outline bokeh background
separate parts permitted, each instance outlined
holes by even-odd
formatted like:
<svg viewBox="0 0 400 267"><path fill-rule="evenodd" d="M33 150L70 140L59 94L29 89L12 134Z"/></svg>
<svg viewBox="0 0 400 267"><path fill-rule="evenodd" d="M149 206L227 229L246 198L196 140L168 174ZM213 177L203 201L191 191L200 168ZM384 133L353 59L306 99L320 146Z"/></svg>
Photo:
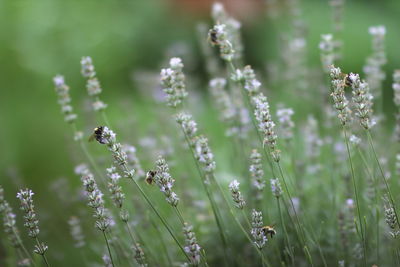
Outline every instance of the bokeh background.
<svg viewBox="0 0 400 267"><path fill-rule="evenodd" d="M144 137L159 123L152 114L152 107L145 97L146 86L142 81L158 72L170 56L178 55L183 57L188 75L196 74L195 86L189 89L191 94L206 94L206 76L198 42L199 37L195 26L200 22L211 23L209 14L211 1L194 0L190 1L135 0L127 1L14 1L0 0L0 183L5 189L7 198L13 200L18 189L27 185L36 192L35 202L41 216L41 225L60 232L69 231L62 216L57 220L45 220L53 213L62 214L57 205L57 197L52 185L60 176L71 180L71 186L80 187L80 181L73 173L74 165L80 161L82 155L76 154L69 127L64 122L57 103L52 81L54 75L63 74L70 87L74 105L80 117L79 124L87 136L96 124L96 117L87 108L88 101L85 88L85 81L80 74L80 60L82 56L92 56L103 90L102 99L109 104L108 115L124 138L133 141ZM342 68L346 71L361 72L365 59L371 52L368 27L372 25L385 25L387 30L386 43L388 63L385 67L388 77L384 93L384 111L388 114L393 114L392 94L390 88L392 70L400 67L399 38L400 0L347 0L344 13L343 52ZM266 64L279 57L279 33L287 27L284 19L272 20L266 16L267 7L263 1L237 1L224 1L228 11L242 21L246 62L252 65L262 74L266 74ZM321 34L331 32L331 10L327 1L315 0L302 0L301 4L307 28L308 56L309 66L320 67L318 43ZM218 132L217 120L204 111L198 119L207 130ZM127 120L134 129L130 130L122 127ZM219 146L213 148L218 155ZM303 111L297 110L300 117Z"/></svg>

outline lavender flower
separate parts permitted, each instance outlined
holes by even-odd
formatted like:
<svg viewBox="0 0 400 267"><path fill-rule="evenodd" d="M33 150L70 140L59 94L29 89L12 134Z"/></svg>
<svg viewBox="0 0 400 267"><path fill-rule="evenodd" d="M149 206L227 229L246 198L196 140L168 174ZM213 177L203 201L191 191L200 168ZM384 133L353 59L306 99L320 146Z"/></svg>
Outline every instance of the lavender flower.
<svg viewBox="0 0 400 267"><path fill-rule="evenodd" d="M233 180L229 185L229 189L231 193L233 200L235 203L235 207L237 207L239 209L243 209L246 204L245 200L243 198L239 189L239 187L240 183L236 180Z"/></svg>
<svg viewBox="0 0 400 267"><path fill-rule="evenodd" d="M349 120L350 111L348 107L348 101L345 95L345 91L344 90L345 86L345 82L343 79L343 75L340 69L341 68L336 68L332 66L330 70L331 83L332 91L331 95L333 99L334 103L334 106L338 112L338 117L340 120L342 125L345 125Z"/></svg>
<svg viewBox="0 0 400 267"><path fill-rule="evenodd" d="M249 66L245 66L242 72L244 83L244 89L248 92L249 96L253 96L256 95L260 93L261 82L260 81L256 79L256 76L253 69L248 65Z"/></svg>
<svg viewBox="0 0 400 267"><path fill-rule="evenodd" d="M125 198L125 196L123 192L122 193L122 188L119 184L119 181L121 177L114 166L111 167L106 169L107 173L108 178L109 176L108 188L115 206L120 209L122 208L123 202Z"/></svg>
<svg viewBox="0 0 400 267"><path fill-rule="evenodd" d="M17 194L17 198L20 200L21 204L21 210L23 210L25 214L24 217L24 222L25 220L24 226L29 230L29 234L28 235L33 238L37 237L40 231L38 226L39 222L37 218L37 216L34 209L33 200L32 198L34 194L31 189L27 189L23 190L20 190Z"/></svg>
<svg viewBox="0 0 400 267"><path fill-rule="evenodd" d="M366 81L370 87L374 95L379 96L381 95L382 82L386 77L385 73L383 69L383 65L385 65L387 61L385 51L385 40L386 28L383 26L374 26L369 28L369 33L372 37L372 48L373 52L371 56L369 56L363 70L366 76Z"/></svg>
<svg viewBox="0 0 400 267"><path fill-rule="evenodd" d="M103 232L105 232L109 227L111 223L108 210L104 207L103 193L99 190L97 185L92 174L89 173L82 176L81 179L85 189L89 207L93 208L94 212L94 216L96 219L96 228Z"/></svg>
<svg viewBox="0 0 400 267"><path fill-rule="evenodd" d="M270 181L271 185L271 190L273 194L276 198L279 198L282 194L283 193L280 182L279 181L276 177L275 179L271 179Z"/></svg>
<svg viewBox="0 0 400 267"><path fill-rule="evenodd" d="M145 174L138 157L137 158L136 148L135 146L127 145L129 144L126 144L122 145L122 151L127 155L127 159L128 165L132 167L132 169L134 169L137 176L137 177L142 178L144 178Z"/></svg>
<svg viewBox="0 0 400 267"><path fill-rule="evenodd" d="M225 78L215 78L209 81L209 90L215 102L215 105L219 112L219 116L221 121L225 122L230 128L226 131L227 136L233 135L237 131L234 126L237 115L236 109L234 104L229 94L225 89L227 83Z"/></svg>
<svg viewBox="0 0 400 267"><path fill-rule="evenodd" d="M84 234L83 234L80 221L78 217L72 215L68 221L68 223L70 227L70 233L75 243L74 244L75 247L78 248L85 246Z"/></svg>
<svg viewBox="0 0 400 267"><path fill-rule="evenodd" d="M228 40L230 40L235 51L234 55L234 59L241 59L243 52L243 45L241 36L240 31L241 27L241 23L232 17L228 15L224 8L224 6L218 2L213 4L211 14L213 19L215 23L220 23L226 25L226 33Z"/></svg>
<svg viewBox="0 0 400 267"><path fill-rule="evenodd" d="M130 179L134 179L134 175L135 171L134 169L129 170L127 166L127 154L123 151L122 146L121 144L117 142L116 138L116 134L110 129L108 127L104 126L102 129L101 138L101 144L105 144L110 152L111 152L114 159L114 163L118 166L122 167L125 176Z"/></svg>
<svg viewBox="0 0 400 267"><path fill-rule="evenodd" d="M200 258L200 253L201 247L198 245L195 233L193 232L193 228L190 224L184 223L183 231L185 236L185 245L184 249L188 256L190 260L190 264L194 266L198 266L200 264L201 256Z"/></svg>
<svg viewBox="0 0 400 267"><path fill-rule="evenodd" d="M18 228L16 226L16 216L8 202L4 199L4 191L2 187L0 185L0 213L2 214L3 218L3 226L5 233L11 244L14 248L20 248L21 246L21 240L19 234Z"/></svg>
<svg viewBox="0 0 400 267"><path fill-rule="evenodd" d="M396 218L395 211L392 205L388 199L386 195L384 198L385 206L384 204L385 220L390 229L391 229L390 234L393 238L395 238L400 235L400 231L398 223Z"/></svg>
<svg viewBox="0 0 400 267"><path fill-rule="evenodd" d="M356 111L355 115L358 117L361 125L364 129L368 130L375 125L375 121L371 120L372 110L372 105L373 105L372 101L373 97L370 93L368 83L361 81L358 74L350 73L349 78L351 82L353 96L352 100L353 100Z"/></svg>
<svg viewBox="0 0 400 267"><path fill-rule="evenodd" d="M399 70L395 70L393 74L393 82L392 86L394 93L394 99L393 99L395 104L398 109L400 109L400 68Z"/></svg>
<svg viewBox="0 0 400 267"><path fill-rule="evenodd" d="M321 36L321 40L319 44L319 47L321 52L320 54L322 66L325 73L329 73L331 68L330 66L334 64L335 55L334 52L334 46L333 35L331 34L322 34Z"/></svg>
<svg viewBox="0 0 400 267"><path fill-rule="evenodd" d="M280 150L278 150L276 144L277 136L274 131L275 124L272 120L267 99L262 93L260 93L252 98L255 108L254 114L256 119L258 123L258 127L259 131L263 133L264 137L263 144L268 146L270 150L270 153L274 161L279 162L280 160Z"/></svg>
<svg viewBox="0 0 400 267"><path fill-rule="evenodd" d="M178 124L180 124L185 135L186 135L190 142L193 142L195 137L197 133L197 124L193 119L191 114L190 116L190 114L183 112L180 113L176 115L176 120Z"/></svg>
<svg viewBox="0 0 400 267"><path fill-rule="evenodd" d="M174 57L176 58L171 58L169 63L170 67L165 69L161 69L161 82L164 91L167 95L166 99L167 105L175 108L182 104L183 99L187 97L187 93L185 87L185 77L182 70L184 66L181 59Z"/></svg>
<svg viewBox="0 0 400 267"><path fill-rule="evenodd" d="M24 217L24 225L28 230L28 235L33 238L37 239L37 245L35 245L34 252L43 256L48 248L44 243L40 243L37 238L40 231L38 226L39 222L35 212L32 198L34 194L29 188L24 190L20 190L17 194L17 198L21 201L21 210L23 210L25 214Z"/></svg>
<svg viewBox="0 0 400 267"><path fill-rule="evenodd" d="M53 79L55 87L55 90L58 96L58 103L60 104L62 113L64 114L64 120L69 123L73 123L77 120L77 115L73 112L73 108L70 103L71 103L71 98L69 92L69 87L65 84L64 77L60 75L56 75Z"/></svg>
<svg viewBox="0 0 400 267"><path fill-rule="evenodd" d="M207 173L211 173L215 170L216 166L216 164L214 160L214 155L211 150L208 144L208 139L203 136L199 136L195 141L195 156L199 163L203 166L203 170Z"/></svg>
<svg viewBox="0 0 400 267"><path fill-rule="evenodd" d="M132 248L134 251L134 257L136 261L140 267L144 267L148 266L146 262L144 251L142 249L139 243L136 243Z"/></svg>
<svg viewBox="0 0 400 267"><path fill-rule="evenodd" d="M251 174L252 178L252 183L255 188L261 193L263 190L265 186L264 176L264 172L262 167L261 160L262 159L261 154L256 150L258 149L253 149L251 154L250 157L250 166L249 170Z"/></svg>
<svg viewBox="0 0 400 267"><path fill-rule="evenodd" d="M104 102L100 100L99 95L101 94L102 90L99 80L97 79L95 69L92 60L92 58L88 56L84 57L82 57L81 62L81 73L83 77L87 78L86 88L87 90L88 95L93 97L93 99L92 106L94 111L103 111L108 106Z"/></svg>
<svg viewBox="0 0 400 267"><path fill-rule="evenodd" d="M168 165L164 159L160 156L156 162L156 174L154 178L155 182L159 187L161 192L163 192L166 197L167 202L174 207L178 206L179 199L175 192L172 191L172 188L175 181L171 176L169 172L169 168Z"/></svg>
<svg viewBox="0 0 400 267"><path fill-rule="evenodd" d="M285 140L291 140L293 137L293 129L295 125L291 117L294 113L293 109L289 108L279 108L276 113L280 126L280 137Z"/></svg>
<svg viewBox="0 0 400 267"><path fill-rule="evenodd" d="M228 40L228 35L225 24L215 24L213 28L209 30L209 37L212 44L218 46L220 51L220 55L222 59L229 62L233 60L235 53L235 49L234 51L233 46L230 40Z"/></svg>
<svg viewBox="0 0 400 267"><path fill-rule="evenodd" d="M253 237L254 241L254 242L259 249L262 249L265 245L268 240L262 228L263 228L264 224L263 223L262 212L259 212L254 209L253 208L252 215L252 223L251 221L252 226L251 233Z"/></svg>

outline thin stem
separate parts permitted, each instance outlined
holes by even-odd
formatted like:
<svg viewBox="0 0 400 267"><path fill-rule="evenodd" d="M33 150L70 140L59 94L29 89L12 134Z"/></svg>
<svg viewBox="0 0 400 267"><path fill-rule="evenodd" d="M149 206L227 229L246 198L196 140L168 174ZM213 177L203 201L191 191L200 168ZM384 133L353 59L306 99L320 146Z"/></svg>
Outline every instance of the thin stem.
<svg viewBox="0 0 400 267"><path fill-rule="evenodd" d="M18 243L23 251L30 260L30 262L32 262L35 267L36 265L36 264L33 259L31 255L27 250L22 241L18 233L17 234L14 228L12 228L13 233L17 238Z"/></svg>
<svg viewBox="0 0 400 267"><path fill-rule="evenodd" d="M291 259L293 267L294 265L295 267L294 262L294 257L292 249L286 228L286 227L284 223L282 211L281 209L279 197L276 198L277 202L277 205L280 218L281 223L284 233L286 244L288 248L289 255Z"/></svg>
<svg viewBox="0 0 400 267"><path fill-rule="evenodd" d="M351 175L354 189L354 192L356 200L357 211L360 227L361 238L363 243L364 264L364 266L367 266L366 253L366 241L364 237L363 227L361 215L359 198L358 195L357 184L356 184L354 168L351 155L348 141L347 132L345 127L344 124L342 129L343 129L346 146L349 162L351 171Z"/></svg>
<svg viewBox="0 0 400 267"><path fill-rule="evenodd" d="M225 235L224 228L221 221L220 220L221 215L219 213L217 206L213 197L209 189L209 185L205 182L205 177L204 177L198 162L195 156L195 153L193 149L190 141L186 133L183 128L181 128L186 140L187 144L189 147L199 175L199 177L201 181L207 196L210 202L214 217L218 227L221 240L222 240L225 259L226 259L227 262L229 258L227 252L227 243Z"/></svg>
<svg viewBox="0 0 400 267"><path fill-rule="evenodd" d="M105 231L102 231L106 244L110 258L112 266L114 266L114 264L113 260L112 255L109 244Z"/></svg>
<svg viewBox="0 0 400 267"><path fill-rule="evenodd" d="M146 194L138 183L132 178L131 180L132 180L139 191L151 208L155 213L170 234L181 250L187 259L190 260L181 244L179 242L175 235L173 233L170 227L161 215L157 210ZM129 170L127 168L124 164L123 166L126 172L127 171Z"/></svg>
<svg viewBox="0 0 400 267"><path fill-rule="evenodd" d="M288 196L289 200L290 203L293 210L294 216L296 220L299 230L301 234L300 236L301 236L300 241L304 244L302 244L304 248L306 245L305 238L305 234L296 211L296 209L293 202L292 197L287 184L286 181L285 177L282 170L280 162L278 161L277 163L279 171L281 176L281 180L283 181L283 184ZM296 227L295 228L296 230Z"/></svg>
<svg viewBox="0 0 400 267"><path fill-rule="evenodd" d="M50 267L50 265L46 257L44 252L40 254L42 257L47 267ZM39 249L40 249L42 245L40 243L37 237L35 238L38 248Z"/></svg>
<svg viewBox="0 0 400 267"><path fill-rule="evenodd" d="M373 142L371 132L368 130L367 129L367 134L370 146L371 146L373 153L374 157L376 161L381 174L381 176L385 184L386 189L390 199L390 201L394 210L395 215L398 226L400 223L398 216L396 207L393 196L391 192L390 188L384 173L381 165L377 156Z"/></svg>
<svg viewBox="0 0 400 267"><path fill-rule="evenodd" d="M182 215L181 214L181 213L178 207L174 207L174 211L175 211L179 219L182 224L183 226L185 222Z"/></svg>

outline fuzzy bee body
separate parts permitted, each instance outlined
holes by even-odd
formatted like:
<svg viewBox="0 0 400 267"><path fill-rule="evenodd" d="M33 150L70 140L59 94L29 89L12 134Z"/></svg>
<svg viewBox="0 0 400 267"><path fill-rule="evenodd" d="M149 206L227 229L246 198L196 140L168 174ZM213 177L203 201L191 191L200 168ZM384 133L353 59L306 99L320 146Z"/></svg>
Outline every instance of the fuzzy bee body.
<svg viewBox="0 0 400 267"><path fill-rule="evenodd" d="M103 137L103 132L104 128L103 126L99 126L95 128L92 135L89 137L89 141L97 140L100 144L105 144L106 142L106 141Z"/></svg>
<svg viewBox="0 0 400 267"><path fill-rule="evenodd" d="M147 184L152 185L154 181L154 178L156 174L156 171L151 170L147 172L145 180Z"/></svg>
<svg viewBox="0 0 400 267"><path fill-rule="evenodd" d="M212 29L209 32L209 39L211 43L211 44L215 45L219 44L218 43L217 33L216 30Z"/></svg>
<svg viewBox="0 0 400 267"><path fill-rule="evenodd" d="M274 226L264 226L262 229L263 232L265 236L268 236L268 233L272 239L275 234L276 236L276 232L274 228L272 227Z"/></svg>

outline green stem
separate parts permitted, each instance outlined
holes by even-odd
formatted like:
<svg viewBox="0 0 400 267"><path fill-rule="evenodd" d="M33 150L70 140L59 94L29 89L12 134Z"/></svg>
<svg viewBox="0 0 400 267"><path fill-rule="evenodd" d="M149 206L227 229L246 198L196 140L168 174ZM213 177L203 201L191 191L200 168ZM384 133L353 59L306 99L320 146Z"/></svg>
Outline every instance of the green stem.
<svg viewBox="0 0 400 267"><path fill-rule="evenodd" d="M47 267L50 267L50 265L46 257L44 251L43 254L40 254L42 257ZM38 247L39 249L42 245L40 243L38 238L36 237L35 239Z"/></svg>
<svg viewBox="0 0 400 267"><path fill-rule="evenodd" d="M400 223L398 216L396 207L393 196L390 189L388 182L383 171L383 169L380 163L375 150L374 144L373 144L371 132L368 130L367 129L367 134L370 146L371 146L373 153L374 157L376 161L386 188L388 194L390 199L390 201L394 210L395 215L398 226Z"/></svg>
<svg viewBox="0 0 400 267"><path fill-rule="evenodd" d="M112 266L114 266L114 264L113 260L112 255L109 244L105 231L102 231L106 244L110 258Z"/></svg>
<svg viewBox="0 0 400 267"><path fill-rule="evenodd" d="M278 210L282 227L284 232L285 239L287 248L288 248L289 255L292 262L292 266L295 266L294 261L294 257L291 244L290 243L290 239L289 239L285 224L284 223L282 211L281 209L279 197L276 197Z"/></svg>
<svg viewBox="0 0 400 267"><path fill-rule="evenodd" d="M357 184L355 179L355 175L354 168L351 155L348 141L347 132L345 127L344 124L342 128L343 130L347 152L350 166L351 174L354 190L354 192L356 200L357 211L360 227L360 232L363 245L364 262L364 266L367 266L366 253L366 241L364 235L363 225L361 215L359 198L358 193Z"/></svg>
<svg viewBox="0 0 400 267"><path fill-rule="evenodd" d="M139 191L151 208L160 220L167 230L171 236L177 244L187 259L190 260L181 244L179 242L175 235L173 233L170 227L158 211L148 197L139 184L132 178L131 180L132 180ZM124 164L123 166L126 172L127 171L129 170L127 168Z"/></svg>
<svg viewBox="0 0 400 267"><path fill-rule="evenodd" d="M184 129L182 128L181 128L183 133L185 137L186 142L189 147L199 175L199 177L202 183L203 187L210 202L213 213L217 226L219 230L221 241L222 239L224 255L227 262L229 258L227 251L227 241L225 235L224 228L222 224L222 221L220 221L221 216L218 210L217 206L213 197L209 189L209 185L205 182L206 178L203 174L200 167L195 155L192 145Z"/></svg>

